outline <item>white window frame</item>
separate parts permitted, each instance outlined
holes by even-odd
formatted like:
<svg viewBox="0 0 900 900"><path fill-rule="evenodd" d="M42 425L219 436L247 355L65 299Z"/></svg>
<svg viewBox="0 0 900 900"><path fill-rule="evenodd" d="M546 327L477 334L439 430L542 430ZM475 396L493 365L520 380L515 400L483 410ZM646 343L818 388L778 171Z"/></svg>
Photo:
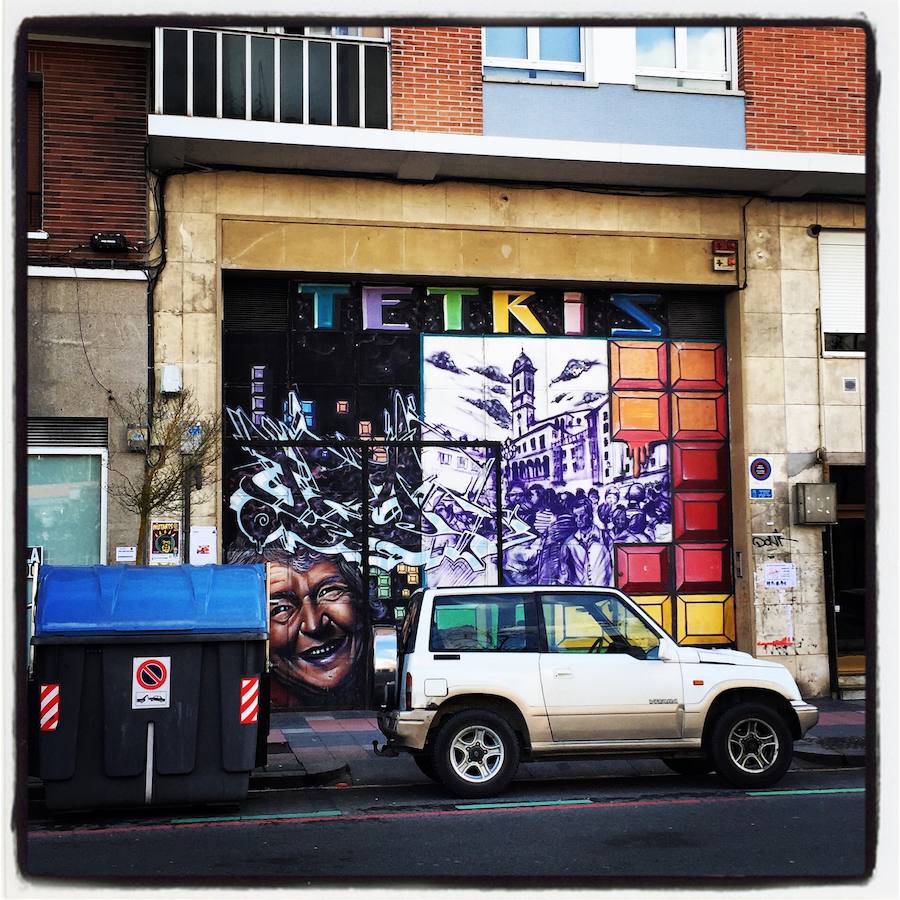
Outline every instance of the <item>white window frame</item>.
<svg viewBox="0 0 900 900"><path fill-rule="evenodd" d="M724 71L713 71L693 70L686 68L687 52L687 26L674 26L675 48L675 68L650 67L635 65L635 76L659 78L673 78L698 81L722 81L722 91L730 91L736 89L737 77L736 64L738 56L737 51L737 29L730 26L721 26L725 32L725 43L726 65ZM708 92L714 90L707 85L696 90ZM638 28L635 28L635 51L637 55L637 38ZM671 90L671 86L659 85L659 90ZM651 85L636 85L640 88L651 88ZM680 89L691 90L689 83Z"/></svg>
<svg viewBox="0 0 900 900"><path fill-rule="evenodd" d="M108 476L108 449L101 447L71 445L61 446L30 445L27 449L27 456L37 455L82 456L99 456L101 465L100 470L100 531L99 564L103 565L107 564L108 541L107 537L108 525L108 500L107 496Z"/></svg>
<svg viewBox="0 0 900 900"><path fill-rule="evenodd" d="M867 352L858 350L825 350L825 344L826 324L825 320L823 296L823 283L821 261L822 254L821 247L830 243L858 246L863 247L863 281L860 292L863 332L851 332L865 334L865 306L866 300L865 269L865 256L866 234L863 230L831 228L821 230L818 236L819 262L819 307L818 324L820 347L823 358L865 358ZM846 333L829 331L826 333Z"/></svg>
<svg viewBox="0 0 900 900"><path fill-rule="evenodd" d="M514 70L537 70L547 72L569 72L582 73L587 81L587 50L590 42L586 39L587 28L579 26L580 51L581 62L558 61L540 58L540 26L524 26L526 30L526 58L488 56L486 52L486 27L482 29L482 34L484 51L483 68L502 68ZM539 80L552 80L552 74L540 79L529 79L530 81ZM579 83L572 80L572 84Z"/></svg>

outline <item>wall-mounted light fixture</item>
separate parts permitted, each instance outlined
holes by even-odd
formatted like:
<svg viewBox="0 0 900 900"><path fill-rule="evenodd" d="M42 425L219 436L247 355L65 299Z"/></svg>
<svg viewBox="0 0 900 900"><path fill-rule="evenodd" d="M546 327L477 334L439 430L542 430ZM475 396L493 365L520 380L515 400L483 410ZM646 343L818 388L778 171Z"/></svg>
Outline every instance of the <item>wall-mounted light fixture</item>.
<svg viewBox="0 0 900 900"><path fill-rule="evenodd" d="M91 234L89 243L91 249L97 252L125 252L129 249L125 235L121 233L105 232Z"/></svg>

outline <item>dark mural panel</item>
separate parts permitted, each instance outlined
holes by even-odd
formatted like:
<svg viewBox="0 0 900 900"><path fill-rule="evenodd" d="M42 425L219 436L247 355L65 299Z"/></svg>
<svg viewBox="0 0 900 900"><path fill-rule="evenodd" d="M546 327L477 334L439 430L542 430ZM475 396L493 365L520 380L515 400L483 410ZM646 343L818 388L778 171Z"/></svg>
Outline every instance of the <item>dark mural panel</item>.
<svg viewBox="0 0 900 900"><path fill-rule="evenodd" d="M401 622L411 594L421 586L544 584L615 586L628 592L683 643L726 646L734 641L725 352L716 335L722 318L707 295L693 317L689 294L426 285L276 284L269 277L263 294L289 298L283 326L258 330L248 314L225 325L225 542L228 561L265 560L275 563L279 586L270 609L276 706L365 706L369 625L374 621ZM252 285L244 278L240 288L244 312L252 309ZM678 302L677 332L670 335L670 304Z"/></svg>

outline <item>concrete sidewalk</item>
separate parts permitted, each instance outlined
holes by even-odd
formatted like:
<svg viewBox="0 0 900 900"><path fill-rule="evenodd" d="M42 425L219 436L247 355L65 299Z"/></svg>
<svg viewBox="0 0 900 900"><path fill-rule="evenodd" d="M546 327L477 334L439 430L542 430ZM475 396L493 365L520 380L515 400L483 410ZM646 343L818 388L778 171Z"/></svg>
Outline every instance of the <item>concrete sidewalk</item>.
<svg viewBox="0 0 900 900"><path fill-rule="evenodd" d="M269 737L268 764L251 775L251 790L298 787L326 784L348 784L386 785L425 779L407 753L395 758L378 758L373 751L373 741L384 742L373 711L337 711L332 712L273 712ZM802 741L795 742L795 758L811 763L836 766L856 766L864 764L866 715L864 701L841 701L822 698L810 701L820 710L819 722ZM600 774L625 776L664 770L658 761L638 759L594 762L569 761L522 764L518 777L562 778Z"/></svg>

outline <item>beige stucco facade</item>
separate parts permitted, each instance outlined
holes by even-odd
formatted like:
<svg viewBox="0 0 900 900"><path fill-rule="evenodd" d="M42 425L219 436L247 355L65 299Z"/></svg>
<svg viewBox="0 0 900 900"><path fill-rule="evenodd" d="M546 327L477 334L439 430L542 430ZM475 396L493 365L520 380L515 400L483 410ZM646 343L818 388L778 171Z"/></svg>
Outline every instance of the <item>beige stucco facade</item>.
<svg viewBox="0 0 900 900"><path fill-rule="evenodd" d="M845 204L778 203L762 199L630 196L563 189L457 183L422 185L367 179L248 173L200 173L168 177L165 190L167 262L154 294L155 360L159 372L166 362L182 365L184 382L210 411L221 406L221 272L226 269L324 274L468 277L490 281L702 285L728 290L727 309L734 536L734 550L742 555L741 575L736 580L739 648L761 654L775 651L792 670L806 695L828 693L828 666L820 527L791 525L789 487L797 481L821 481L823 453L864 454L863 359L821 359L818 320L817 242L805 230L814 221L826 227L863 228L862 208ZM751 534L774 531L785 535L785 549L776 558L797 563L799 581L797 591L766 592L759 576L767 556L753 551ZM771 503L747 502L747 453L764 453L775 457L776 499ZM711 239L742 239L746 220L746 261L741 258L736 272L713 272ZM221 524L221 495L194 506L193 524ZM844 374L858 376L860 389L852 398L839 387ZM793 645L777 649L758 646L791 633Z"/></svg>
<svg viewBox="0 0 900 900"><path fill-rule="evenodd" d="M115 402L127 405L128 394L147 388L147 285L145 280L98 278L85 274L78 278L29 276L27 292L27 408L29 418L106 418L108 425L108 476L111 486L124 477L138 479L141 471L141 456L128 452L125 424L115 410ZM134 546L138 532L138 519L110 498L107 507L106 557L102 562L114 562L116 545Z"/></svg>
<svg viewBox="0 0 900 900"><path fill-rule="evenodd" d="M792 671L805 695L815 696L829 693L829 669L822 526L795 524L794 484L823 482L825 463L861 464L865 463L865 359L861 356L823 356L819 318L818 242L806 229L815 222L825 229L863 230L865 224L863 205L752 201L747 208L747 289L730 298L727 309L734 530L735 554L740 554L742 574L736 581L739 646L758 655L774 655ZM775 501L749 501L747 464L752 453L772 456L775 475ZM792 562L797 568L796 590L765 589L763 577L765 562ZM754 547L753 534L783 534L782 547ZM843 377L856 378L857 391L847 392L843 389ZM787 646L774 645L787 639Z"/></svg>

